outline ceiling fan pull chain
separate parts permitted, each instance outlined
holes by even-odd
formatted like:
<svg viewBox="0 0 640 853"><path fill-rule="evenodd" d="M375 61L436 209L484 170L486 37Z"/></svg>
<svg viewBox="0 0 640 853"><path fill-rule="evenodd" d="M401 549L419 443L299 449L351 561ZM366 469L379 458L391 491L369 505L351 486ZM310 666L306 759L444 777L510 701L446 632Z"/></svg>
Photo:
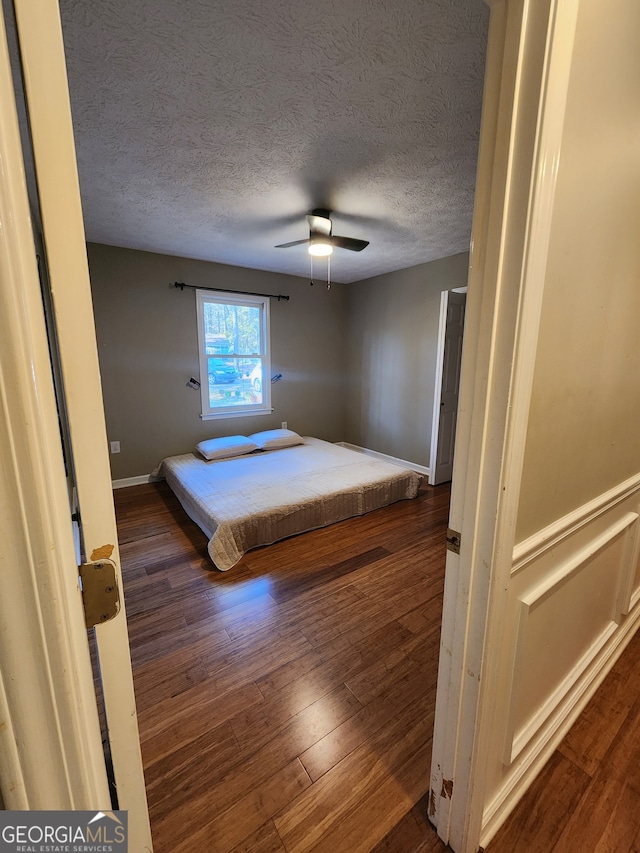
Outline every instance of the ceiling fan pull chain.
<svg viewBox="0 0 640 853"><path fill-rule="evenodd" d="M331 287L331 255L327 256L327 289L329 290Z"/></svg>
<svg viewBox="0 0 640 853"><path fill-rule="evenodd" d="M313 256L309 254L310 262L310 286L314 286L313 275Z"/></svg>

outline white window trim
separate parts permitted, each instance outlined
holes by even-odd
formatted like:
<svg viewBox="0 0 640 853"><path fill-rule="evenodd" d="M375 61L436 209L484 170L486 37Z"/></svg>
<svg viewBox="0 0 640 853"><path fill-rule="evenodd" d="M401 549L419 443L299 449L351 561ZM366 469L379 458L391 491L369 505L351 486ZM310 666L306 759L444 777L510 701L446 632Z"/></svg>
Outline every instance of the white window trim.
<svg viewBox="0 0 640 853"><path fill-rule="evenodd" d="M223 419L263 415L273 411L271 404L271 384L270 379L271 369L270 326L270 300L268 296L258 296L239 293L222 292L218 293L211 290L196 290L196 309L198 340L198 351L201 389L201 420ZM261 355L263 362L262 404L253 404L249 407L229 407L219 411L211 411L209 403L209 389L207 356L204 345L203 304L212 301L222 302L239 305L260 305L262 309L262 331L263 351Z"/></svg>

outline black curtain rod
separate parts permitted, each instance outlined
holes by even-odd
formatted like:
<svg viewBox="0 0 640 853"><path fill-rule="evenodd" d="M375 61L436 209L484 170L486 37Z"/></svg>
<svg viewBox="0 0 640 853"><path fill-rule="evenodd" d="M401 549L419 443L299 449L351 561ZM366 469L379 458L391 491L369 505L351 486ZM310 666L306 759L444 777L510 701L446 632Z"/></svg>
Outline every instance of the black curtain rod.
<svg viewBox="0 0 640 853"><path fill-rule="evenodd" d="M269 294L253 292L241 291L220 288L210 287L203 287L190 285L178 282L174 282L174 287L184 290L184 288L197 289L229 293L242 293L246 295L263 296L276 299L279 301L284 300L288 301L291 298L287 295L277 294Z"/></svg>

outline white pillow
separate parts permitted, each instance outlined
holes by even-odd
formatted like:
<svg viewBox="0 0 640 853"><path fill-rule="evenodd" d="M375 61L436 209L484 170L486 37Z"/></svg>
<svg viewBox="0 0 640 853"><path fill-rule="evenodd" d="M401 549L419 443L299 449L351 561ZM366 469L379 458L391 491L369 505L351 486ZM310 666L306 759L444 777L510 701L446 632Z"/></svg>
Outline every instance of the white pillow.
<svg viewBox="0 0 640 853"><path fill-rule="evenodd" d="M259 445L245 436L237 435L210 439L199 442L196 448L203 457L208 461L233 457L250 453L259 449Z"/></svg>
<svg viewBox="0 0 640 853"><path fill-rule="evenodd" d="M274 429L253 434L248 438L256 443L260 450L265 450L278 449L298 445L304 443L304 439L300 435L293 431L288 429Z"/></svg>

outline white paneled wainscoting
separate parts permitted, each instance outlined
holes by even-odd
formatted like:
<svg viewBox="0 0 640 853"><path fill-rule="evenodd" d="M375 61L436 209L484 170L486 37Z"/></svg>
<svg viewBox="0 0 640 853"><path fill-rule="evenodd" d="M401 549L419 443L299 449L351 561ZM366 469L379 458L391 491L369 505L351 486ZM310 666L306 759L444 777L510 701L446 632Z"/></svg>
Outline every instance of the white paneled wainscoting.
<svg viewBox="0 0 640 853"><path fill-rule="evenodd" d="M494 730L493 795L485 806L483 836L487 841L503 821L505 804L519 798L599 686L636 629L640 615L640 474L594 499L515 546L504 622L505 646L514 650L505 661L496 706L496 723Z"/></svg>

